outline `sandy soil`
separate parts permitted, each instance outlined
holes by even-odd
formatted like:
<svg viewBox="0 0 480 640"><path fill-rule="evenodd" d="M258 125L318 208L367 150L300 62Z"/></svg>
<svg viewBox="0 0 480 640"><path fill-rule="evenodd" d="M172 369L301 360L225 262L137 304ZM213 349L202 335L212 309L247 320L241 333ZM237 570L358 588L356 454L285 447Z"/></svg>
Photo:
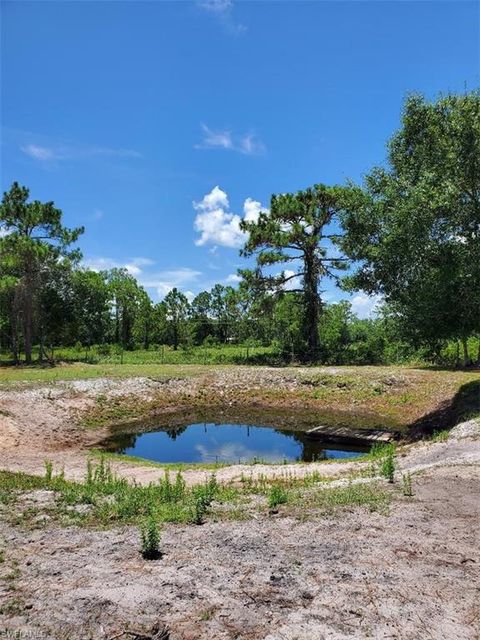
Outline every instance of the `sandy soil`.
<svg viewBox="0 0 480 640"><path fill-rule="evenodd" d="M0 550L4 550L4 561L0 563L0 638L17 631L23 637L69 640L130 638L122 632L133 630L153 638L155 626L168 626L170 640L314 640L350 638L468 640L480 639L480 423L472 421L455 426L446 442L422 442L401 449L398 471L412 471L414 498L405 498L395 489L389 516L352 508L327 516L316 513L259 515L247 521L209 522L202 526L165 525L162 536L162 559L146 562L139 554L138 528L128 527L97 531L75 528L62 529L50 524L28 531L0 512ZM0 394L0 467L42 474L45 457L64 467L67 477L79 478L84 476L86 448L105 436L103 430L89 431L78 427L78 415L95 402L96 395L132 393L144 398L165 388L187 398L199 382L173 380L163 383L141 378L127 381L100 380L58 384L41 388L15 389ZM288 470L300 476L316 467L322 475L347 476L357 463L320 463L307 465L229 467L217 471L219 481L233 480L242 473L274 475ZM145 483L164 473L157 468L118 464L119 473ZM52 493L39 491L24 495L24 509L53 501ZM210 472L194 470L185 473L189 483L201 481ZM276 385L280 382L274 373L267 384ZM283 379L285 388L296 383Z"/></svg>
<svg viewBox="0 0 480 640"><path fill-rule="evenodd" d="M2 589L2 601L14 597L19 613L2 617L0 629L22 631L25 637L40 637L69 640L114 638L124 630L148 631L158 624L169 626L171 640L315 640L349 638L377 638L473 640L480 637L480 507L478 497L478 466L441 466L414 477L414 498L396 499L388 516L356 509L330 516L302 518L264 516L249 522L208 523L202 526L166 526L162 538L163 558L152 562L143 561L138 552L138 532L132 527L99 532L76 529L45 529L30 531L2 523L0 531L6 547L5 564L9 567L18 562L13 594Z"/></svg>
<svg viewBox="0 0 480 640"><path fill-rule="evenodd" d="M51 460L56 470L64 469L67 478L79 480L84 477L88 450L112 433L107 427L90 429L81 426L84 413L96 407L99 397L109 400L117 398L134 398L138 404L153 402L159 413L189 407L189 403L204 397L214 398L216 405L230 407L238 397L254 406L258 405L258 398L266 391L282 392L280 397L273 398L285 412L298 410L296 392L315 376L344 376L349 374L348 368L284 369L238 367L219 369L189 378L169 378L157 379L142 377L123 379L110 379L104 378L59 382L42 386L0 389L0 466L5 469L38 474L43 473L45 460ZM229 481L245 475L266 475L270 477L283 473L292 473L299 476L312 472L313 466L296 464L278 467L264 465L227 467L217 471L218 480ZM375 386L381 381L388 393L401 393L412 384L422 385L422 372L404 369L400 372L382 367L370 382ZM159 468L121 463L114 463L115 470L120 475L144 483L158 479L164 472ZM319 463L317 470L328 477L355 470L355 464ZM210 475L210 471L190 470L184 473L188 484L202 482ZM466 445L459 444L457 450L449 448L448 457L451 463L466 453ZM430 465L434 460L424 459L420 453L417 465ZM445 452L440 445L437 449L439 460L445 460ZM356 404L351 408L356 414L365 408ZM348 402L349 391L345 389L345 396Z"/></svg>

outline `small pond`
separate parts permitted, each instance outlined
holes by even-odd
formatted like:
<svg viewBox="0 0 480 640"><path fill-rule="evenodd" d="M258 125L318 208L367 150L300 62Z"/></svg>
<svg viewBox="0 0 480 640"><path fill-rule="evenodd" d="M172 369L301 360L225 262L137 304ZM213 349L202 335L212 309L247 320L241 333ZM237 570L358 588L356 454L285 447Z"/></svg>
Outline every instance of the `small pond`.
<svg viewBox="0 0 480 640"><path fill-rule="evenodd" d="M269 424L250 421L241 422L230 420L218 420L202 421L191 419L172 425L165 424L131 427L126 431L118 432L103 443L104 450L140 457L162 463L216 463L230 463L260 461L271 462L294 461L312 461L336 458L355 458L369 451L369 446L364 444L338 443L327 442L308 436L304 431L313 424L321 424L317 421L294 428L276 428Z"/></svg>

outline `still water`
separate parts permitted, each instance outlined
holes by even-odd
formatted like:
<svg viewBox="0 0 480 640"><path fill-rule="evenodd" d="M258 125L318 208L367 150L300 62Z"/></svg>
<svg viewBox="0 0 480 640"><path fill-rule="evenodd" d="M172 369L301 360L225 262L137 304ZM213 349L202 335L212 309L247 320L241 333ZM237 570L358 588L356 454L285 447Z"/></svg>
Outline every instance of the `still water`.
<svg viewBox="0 0 480 640"><path fill-rule="evenodd" d="M314 439L300 431L292 431L256 425L219 423L191 423L171 428L159 428L153 431L117 435L105 442L105 449L164 463L183 462L187 463L204 462L250 462L256 459L268 462L295 461L299 460L311 462L317 460L336 458L354 458L368 451L369 447L327 443Z"/></svg>

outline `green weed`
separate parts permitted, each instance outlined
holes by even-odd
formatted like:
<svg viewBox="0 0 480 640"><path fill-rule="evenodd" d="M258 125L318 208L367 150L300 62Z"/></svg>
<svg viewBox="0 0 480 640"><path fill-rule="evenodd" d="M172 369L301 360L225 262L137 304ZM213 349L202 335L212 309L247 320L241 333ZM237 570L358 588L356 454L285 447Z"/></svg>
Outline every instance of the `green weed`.
<svg viewBox="0 0 480 640"><path fill-rule="evenodd" d="M409 497L413 497L412 482L410 471L402 475L403 495Z"/></svg>
<svg viewBox="0 0 480 640"><path fill-rule="evenodd" d="M141 529L141 552L144 559L151 560L158 559L161 555L159 547L160 543L160 531L157 522L154 517L151 516L144 524Z"/></svg>
<svg viewBox="0 0 480 640"><path fill-rule="evenodd" d="M285 489L278 485L273 485L270 490L268 496L268 505L270 509L275 509L278 505L286 503L288 499L288 495Z"/></svg>

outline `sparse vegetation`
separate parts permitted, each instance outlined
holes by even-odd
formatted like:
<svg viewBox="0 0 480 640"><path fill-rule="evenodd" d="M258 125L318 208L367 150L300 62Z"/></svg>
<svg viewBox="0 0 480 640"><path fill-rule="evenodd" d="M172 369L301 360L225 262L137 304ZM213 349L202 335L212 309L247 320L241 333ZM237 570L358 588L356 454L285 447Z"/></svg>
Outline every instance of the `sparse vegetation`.
<svg viewBox="0 0 480 640"><path fill-rule="evenodd" d="M52 480L53 466L52 462L48 460L46 460L44 464L45 468L45 479L48 483Z"/></svg>
<svg viewBox="0 0 480 640"><path fill-rule="evenodd" d="M412 481L411 474L412 473L409 472L402 474L403 494L404 496L411 497L413 496Z"/></svg>
<svg viewBox="0 0 480 640"><path fill-rule="evenodd" d="M47 489L53 492L52 504L41 508L22 508L15 517L27 526L41 526L39 518L43 512L61 525L110 526L116 523L142 523L142 540L149 544L156 539L154 527L163 522L203 523L213 502L224 505L223 509L214 509L215 518L245 517L245 511L238 508L242 504L248 509L258 509L249 502L249 496L264 495L270 508L291 502L293 506L302 503L312 506L365 504L370 508L372 504L384 501L384 497L377 487L366 489L327 489L323 478L319 474L297 478L292 474L286 474L272 481L262 476L258 480L244 479L240 488L219 483L213 474L205 483L190 488L186 486L182 473L178 471L173 482L168 472L157 482L144 486L133 484L122 478L116 477L106 460L101 460L95 466L90 460L83 483L66 480L62 473L56 474L51 470L50 479L5 471L0 471L0 502L13 505L23 492L38 489Z"/></svg>
<svg viewBox="0 0 480 640"><path fill-rule="evenodd" d="M161 556L159 547L160 541L160 531L157 522L153 516L150 516L141 528L141 552L144 559L151 560L157 559Z"/></svg>
<svg viewBox="0 0 480 640"><path fill-rule="evenodd" d="M270 509L275 509L278 505L286 503L288 499L288 495L285 489L281 486L276 484L271 487L268 496L268 505Z"/></svg>
<svg viewBox="0 0 480 640"><path fill-rule="evenodd" d="M395 467L395 463L394 454L392 451L388 451L381 463L380 468L381 475L385 477L390 483L394 482Z"/></svg>

